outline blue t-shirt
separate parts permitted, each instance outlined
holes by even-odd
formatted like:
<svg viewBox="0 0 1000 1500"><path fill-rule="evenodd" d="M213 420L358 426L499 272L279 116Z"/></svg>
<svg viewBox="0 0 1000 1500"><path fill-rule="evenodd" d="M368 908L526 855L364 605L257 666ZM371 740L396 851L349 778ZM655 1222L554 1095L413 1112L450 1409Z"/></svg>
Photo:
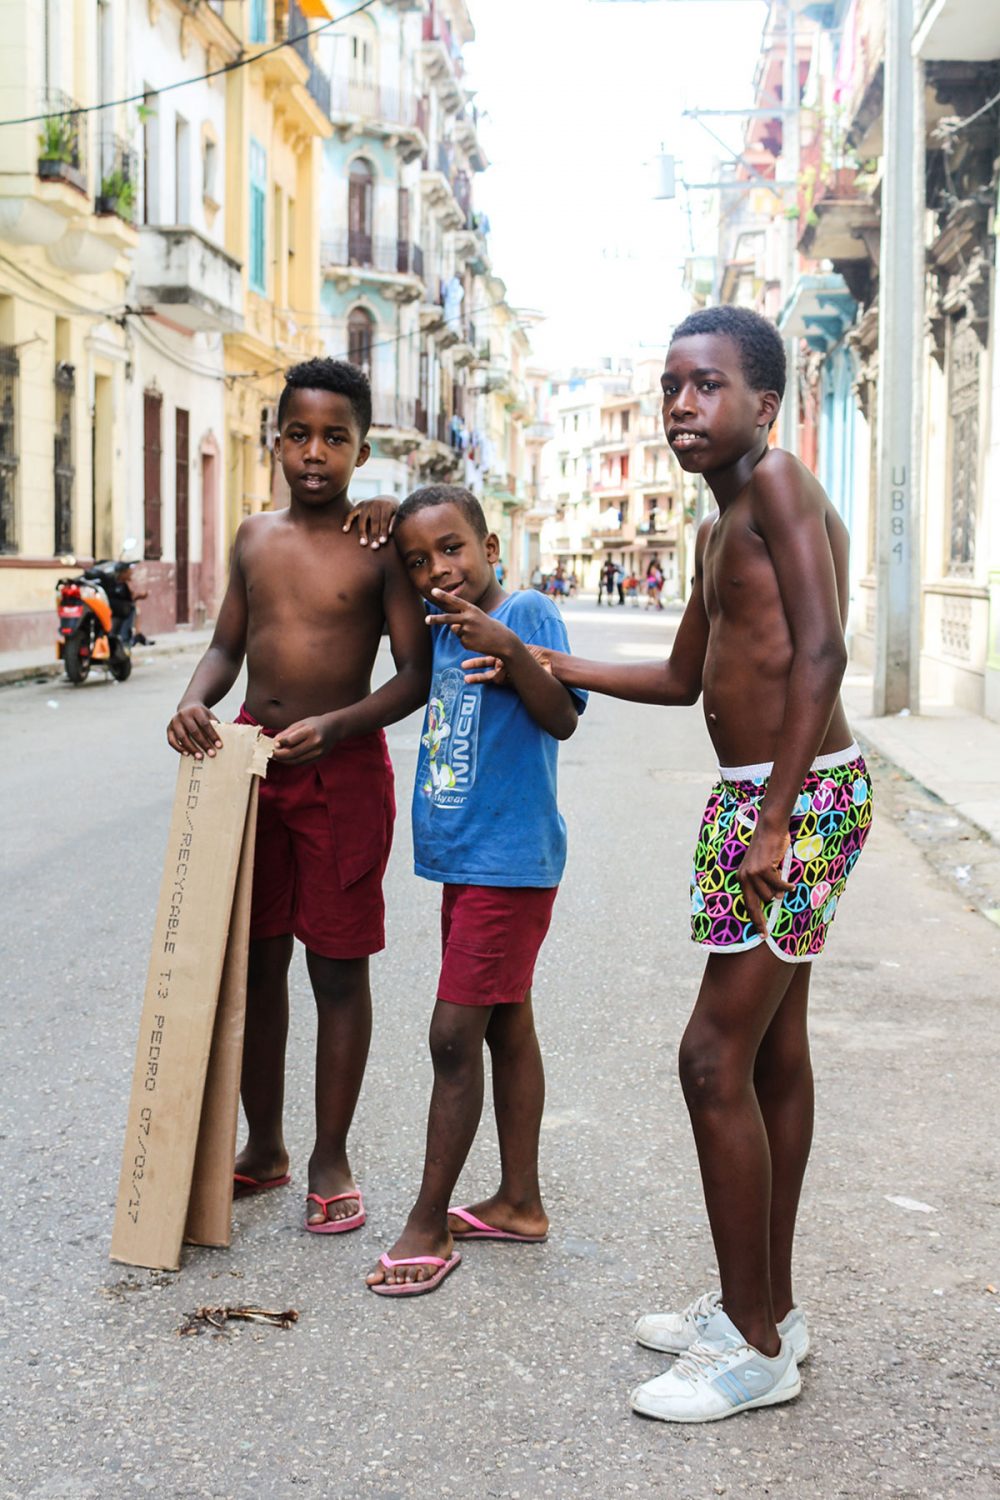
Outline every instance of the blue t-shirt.
<svg viewBox="0 0 1000 1500"><path fill-rule="evenodd" d="M419 754L412 812L415 873L443 883L512 887L553 887L561 880L566 858L566 828L557 806L557 740L535 723L514 688L490 683L466 684L460 662L476 654L447 627L433 627L433 676ZM568 640L562 617L552 601L533 590L510 595L490 614L526 642L568 652ZM588 695L571 689L577 712L583 712Z"/></svg>

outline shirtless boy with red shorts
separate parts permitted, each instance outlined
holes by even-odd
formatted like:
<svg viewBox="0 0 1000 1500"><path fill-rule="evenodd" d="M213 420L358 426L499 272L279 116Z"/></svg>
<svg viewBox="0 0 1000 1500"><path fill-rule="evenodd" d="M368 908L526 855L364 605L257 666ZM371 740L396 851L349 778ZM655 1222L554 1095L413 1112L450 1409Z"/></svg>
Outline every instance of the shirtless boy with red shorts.
<svg viewBox="0 0 1000 1500"><path fill-rule="evenodd" d="M234 685L246 657L249 684L238 722L259 723L277 744L260 795L252 908L242 1098L250 1134L236 1162L236 1189L252 1192L287 1183L289 1163L282 1130L285 1043L288 1025L287 975L295 936L303 941L318 1011L315 1145L309 1164L306 1228L331 1234L357 1228L365 1221L363 1200L348 1163L347 1138L365 1069L372 1026L368 958L384 946L382 880L390 848L394 815L393 777L382 729L426 702L431 654L421 606L393 546L359 546L349 532L351 477L370 455L371 390L363 372L343 362L320 358L292 368L280 400L275 450L291 492L288 509L248 517L237 532L228 587L214 634L166 731L170 745L182 754L213 756L221 746L210 710ZM397 674L373 693L370 680L384 622L387 626Z"/></svg>

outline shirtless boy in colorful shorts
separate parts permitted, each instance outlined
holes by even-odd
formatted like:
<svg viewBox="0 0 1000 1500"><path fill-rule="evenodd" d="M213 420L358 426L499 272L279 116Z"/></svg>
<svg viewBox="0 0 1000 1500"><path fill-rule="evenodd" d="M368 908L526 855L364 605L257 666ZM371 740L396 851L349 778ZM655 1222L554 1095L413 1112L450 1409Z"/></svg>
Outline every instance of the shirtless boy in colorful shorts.
<svg viewBox="0 0 1000 1500"><path fill-rule="evenodd" d="M721 1293L705 1293L681 1312L646 1315L635 1327L640 1344L680 1356L670 1369L633 1391L633 1409L661 1420L696 1422L793 1399L800 1389L797 1365L808 1350L809 1335L791 1286L792 1241L813 1123L813 1089L806 1020L811 961L821 952L846 881L866 838L872 815L871 783L840 703L848 593L848 532L813 476L797 459L767 444L782 398L786 369L781 339L773 325L749 310L721 307L694 313L674 333L662 379L664 429L682 470L705 476L719 508L698 530L694 587L667 662L612 666L547 651L543 658L565 685L655 704L693 704L702 695L707 726L721 766L696 846L692 888L692 936L709 950L704 980L680 1047L680 1076L691 1119L721 1279Z"/></svg>
<svg viewBox="0 0 1000 1500"><path fill-rule="evenodd" d="M371 1027L368 957L385 946L382 881L391 842L394 813L393 777L382 729L426 702L431 652L421 606L393 545L379 548L377 531L361 548L349 532L354 514L347 492L354 470L369 457L370 387L363 372L342 362L319 358L291 369L280 400L275 450L291 492L288 509L249 516L236 535L229 583L212 640L168 726L168 741L181 754L213 756L221 747L210 709L233 687L246 656L249 683L238 722L260 724L277 744L260 795L253 888L242 1099L250 1133L236 1164L236 1190L255 1192L289 1181L282 1122L285 1048L288 1024L287 975L295 937L303 941L318 1011L315 1145L309 1164L306 1228L330 1234L361 1227L366 1213L347 1155L347 1139L366 1064ZM397 674L373 692L370 681L384 622L387 626Z"/></svg>

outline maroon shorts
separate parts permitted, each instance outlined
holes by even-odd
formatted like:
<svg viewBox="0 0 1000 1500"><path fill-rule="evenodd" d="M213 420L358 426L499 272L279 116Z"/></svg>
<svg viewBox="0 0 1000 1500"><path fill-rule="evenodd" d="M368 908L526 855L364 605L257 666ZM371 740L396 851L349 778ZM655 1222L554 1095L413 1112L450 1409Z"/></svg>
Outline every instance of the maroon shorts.
<svg viewBox="0 0 1000 1500"><path fill-rule="evenodd" d="M484 886L444 884L442 902L442 963L437 992L437 999L462 1005L487 1005L523 1002L531 987L536 960L549 926L558 887L542 888Z"/></svg>
<svg viewBox="0 0 1000 1500"><path fill-rule="evenodd" d="M293 934L319 956L337 959L366 957L384 948L384 907L382 881L391 846L395 809L392 768L382 731L344 741L319 760L299 766L271 762L259 790L250 935L252 940ZM236 722L250 725L258 722L243 707Z"/></svg>

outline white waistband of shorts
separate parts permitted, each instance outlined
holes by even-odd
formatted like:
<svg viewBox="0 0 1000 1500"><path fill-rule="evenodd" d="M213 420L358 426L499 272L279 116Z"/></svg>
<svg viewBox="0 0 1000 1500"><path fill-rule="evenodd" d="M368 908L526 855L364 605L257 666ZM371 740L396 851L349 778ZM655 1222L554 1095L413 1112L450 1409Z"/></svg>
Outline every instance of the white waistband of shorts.
<svg viewBox="0 0 1000 1500"><path fill-rule="evenodd" d="M732 782L762 779L768 779L773 769L773 762L735 767L719 767L719 776L721 780ZM810 770L815 771L822 771L848 764L859 758L861 753L858 744L852 741L846 748L819 756L813 761Z"/></svg>

